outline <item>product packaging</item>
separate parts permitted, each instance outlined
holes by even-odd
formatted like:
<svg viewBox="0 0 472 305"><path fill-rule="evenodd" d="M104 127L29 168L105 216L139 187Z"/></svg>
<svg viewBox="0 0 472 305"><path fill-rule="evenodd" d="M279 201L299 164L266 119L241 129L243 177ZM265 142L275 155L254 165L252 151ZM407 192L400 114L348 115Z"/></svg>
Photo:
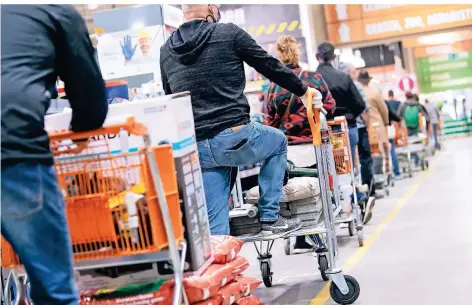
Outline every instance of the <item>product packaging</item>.
<svg viewBox="0 0 472 305"><path fill-rule="evenodd" d="M244 297L235 302L233 305L264 305L264 304L260 299L255 296L246 296L248 297Z"/></svg>
<svg viewBox="0 0 472 305"><path fill-rule="evenodd" d="M220 236L211 236L211 243L213 248L214 256L214 263L221 264L227 263L233 260L237 255L240 251L244 243L239 239L232 236L228 236L222 235Z"/></svg>

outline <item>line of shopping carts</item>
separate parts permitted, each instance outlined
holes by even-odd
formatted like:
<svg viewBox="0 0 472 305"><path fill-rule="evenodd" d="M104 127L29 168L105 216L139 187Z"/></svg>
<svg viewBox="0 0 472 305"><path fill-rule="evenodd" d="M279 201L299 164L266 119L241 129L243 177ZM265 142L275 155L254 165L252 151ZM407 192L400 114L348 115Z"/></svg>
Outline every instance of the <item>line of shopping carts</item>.
<svg viewBox="0 0 472 305"><path fill-rule="evenodd" d="M336 260L338 256L338 246L336 236L336 224L347 223L350 235L357 235L359 245L363 246L363 228L360 210L357 204L356 188L358 179L354 175L354 168L350 150L347 124L344 117L337 118L331 122L327 122L324 115L316 109L312 111L311 98L307 98L307 111L313 138L312 148L316 162L316 168L299 168L290 163L287 168L290 179L287 185L290 189L290 181L304 188L307 196L290 198L290 194L283 194L280 205L280 213L286 217L295 217L301 219L303 224L301 229L283 236L276 235L268 236L252 233L257 231L258 223L257 216L257 207L250 204L235 207L231 212L231 230L245 242L254 244L263 281L266 287L271 287L273 283L272 250L275 240L284 239L286 255L291 253L291 239L302 236L309 238L316 246L316 254L321 275L324 280L331 280L330 293L333 300L339 304L353 304L357 299L360 292L360 287L356 279L348 275L344 275L341 269L336 266ZM245 195L246 202L257 203L258 199L258 187L256 186ZM351 209L346 207L351 205L351 198L355 199ZM350 202L344 205L340 202Z"/></svg>
<svg viewBox="0 0 472 305"><path fill-rule="evenodd" d="M177 182L171 177L176 169L168 168L169 164L173 164L171 147L167 145L152 146L146 127L130 118L125 123L109 126L87 133L60 132L50 135L51 143L62 143L53 147L55 164L59 183L66 200L66 210L73 249L75 270L83 270L167 261L171 262L174 278L172 305L188 304L183 287L185 256L185 245L180 209ZM312 99L308 96L308 116L313 136L313 148L318 166L309 173L312 178L316 178L317 193L315 197L300 201L305 204L297 206L297 202L287 202L286 209L295 213L315 215L317 219L308 218L304 221L307 225L300 230L285 236L274 236L264 237L256 235L241 238L256 245L263 281L268 288L272 285L271 251L275 239L308 236L321 244L318 253L318 263L324 279L331 280L330 295L337 304L353 304L359 296L360 287L355 278L345 274L336 264L338 249L336 237L336 223L347 223L351 235L358 231L359 246L363 245L362 224L357 203L350 212L340 201L349 201L352 196L356 200L356 179L354 175L346 123L344 119L338 119L328 125L322 112L312 109ZM7 305L30 304L27 300L27 277L16 254L6 240L2 238L2 267L11 269L3 293ZM115 155L111 153L105 135L118 134L123 131L143 138L144 147L133 153ZM73 141L91 137L97 138L79 151ZM134 194L131 205L123 204L130 193ZM351 187L349 191L340 192L342 183ZM296 174L296 167L292 172Z"/></svg>

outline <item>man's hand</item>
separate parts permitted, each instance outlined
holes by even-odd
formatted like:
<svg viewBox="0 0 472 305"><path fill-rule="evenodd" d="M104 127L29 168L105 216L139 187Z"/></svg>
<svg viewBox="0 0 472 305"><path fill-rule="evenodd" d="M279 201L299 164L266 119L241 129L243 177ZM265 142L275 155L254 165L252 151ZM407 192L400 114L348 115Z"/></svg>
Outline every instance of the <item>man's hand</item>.
<svg viewBox="0 0 472 305"><path fill-rule="evenodd" d="M301 97L303 103L307 108L307 104L306 99L308 95L311 95L312 97L312 104L313 108L319 109L323 109L323 105L322 100L323 99L322 94L321 92L313 88L309 87L308 88L308 89L303 97Z"/></svg>
<svg viewBox="0 0 472 305"><path fill-rule="evenodd" d="M131 41L131 37L128 35L126 35L123 39L123 41L120 41L121 49L122 47L122 52L124 56L126 61L130 61L136 52L137 44L133 47L132 46Z"/></svg>

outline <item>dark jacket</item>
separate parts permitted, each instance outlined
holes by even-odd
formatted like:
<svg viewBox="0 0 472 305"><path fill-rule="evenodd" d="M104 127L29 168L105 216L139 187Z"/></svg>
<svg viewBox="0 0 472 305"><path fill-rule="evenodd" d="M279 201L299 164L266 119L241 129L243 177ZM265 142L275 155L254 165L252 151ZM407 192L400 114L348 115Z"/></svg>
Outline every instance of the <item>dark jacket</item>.
<svg viewBox="0 0 472 305"><path fill-rule="evenodd" d="M399 122L402 120L400 116L398 114L394 104L392 104L392 101L386 101L386 102L388 109L389 125L391 125L393 121L394 122Z"/></svg>
<svg viewBox="0 0 472 305"><path fill-rule="evenodd" d="M336 109L334 115L337 116L345 116L349 126L356 126L356 119L366 108L366 104L359 92L356 86L349 75L341 71L337 70L330 64L323 63L318 66L317 72L320 73L327 84L332 95L336 102Z"/></svg>
<svg viewBox="0 0 472 305"><path fill-rule="evenodd" d="M49 107L51 98L51 90L55 84L58 75L64 81L67 94L73 113L71 123L71 130L80 131L98 128L104 123L108 108L104 83L98 66L94 58L94 53L85 24L79 13L70 5L3 5L1 9L1 119L2 165L28 161L33 161L52 164L52 155L49 148L48 136L44 128L44 117Z"/></svg>
<svg viewBox="0 0 472 305"><path fill-rule="evenodd" d="M281 86L299 96L305 95L307 88L301 80L286 67L260 47L249 34L234 24L212 23L200 20L196 20L182 24L172 35L161 48L160 65L163 88L166 94L190 91L192 102L197 141L211 138L227 128L250 123L250 108L244 93L246 82L243 61L253 67L260 73Z"/></svg>

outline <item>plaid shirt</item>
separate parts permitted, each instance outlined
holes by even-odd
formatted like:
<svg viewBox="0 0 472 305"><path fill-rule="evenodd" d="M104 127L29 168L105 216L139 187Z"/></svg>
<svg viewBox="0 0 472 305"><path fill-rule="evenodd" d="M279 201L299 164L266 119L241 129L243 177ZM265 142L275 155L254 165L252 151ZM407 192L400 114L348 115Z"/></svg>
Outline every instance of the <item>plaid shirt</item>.
<svg viewBox="0 0 472 305"><path fill-rule="evenodd" d="M289 144L307 143L312 141L312 134L307 116L307 112L300 97L295 95L293 99L287 116L284 116L286 112L292 93L287 90L282 88L274 83L271 83L265 95L264 103L262 109L265 115L264 124L270 126L277 128L284 132L288 140ZM323 107L328 113L328 119L334 112L336 103L331 94L327 85L319 73L308 71L304 71L300 77L304 83L308 86L316 89L322 93L323 101ZM294 74L299 75L301 71L300 66L287 65Z"/></svg>

